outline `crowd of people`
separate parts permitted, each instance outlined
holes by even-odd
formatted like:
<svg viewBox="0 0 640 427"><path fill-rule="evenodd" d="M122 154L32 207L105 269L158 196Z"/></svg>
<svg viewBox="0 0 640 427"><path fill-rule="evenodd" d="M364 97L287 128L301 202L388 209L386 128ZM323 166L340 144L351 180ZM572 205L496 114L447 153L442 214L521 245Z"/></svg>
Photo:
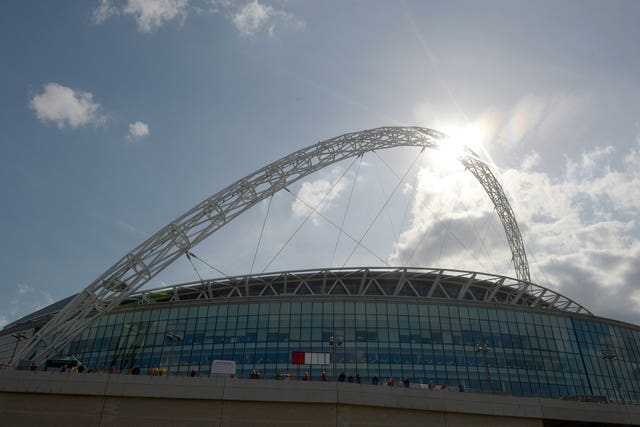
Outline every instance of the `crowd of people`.
<svg viewBox="0 0 640 427"><path fill-rule="evenodd" d="M371 385L381 385L391 387L395 386L409 388L411 383L409 378L401 377L397 382L393 376L385 378L381 381L376 375L371 378ZM347 376L343 371L336 378L338 382L356 383L361 385L362 381L361 377L357 372L355 376L351 375ZM294 372L282 372L280 369L276 370L273 378L277 380L289 379L293 381L296 377ZM426 386L427 390L441 391L450 389L446 384L435 384L430 380ZM250 372L249 377L255 379L266 378L260 371L254 368ZM323 382L329 381L326 372L322 371L319 376L319 380ZM302 381L311 381L313 377L307 372L303 372ZM458 391L463 392L467 391L463 383L458 384Z"/></svg>
<svg viewBox="0 0 640 427"><path fill-rule="evenodd" d="M382 385L391 387L395 386L409 388L411 383L409 378L402 377L396 382L393 376L385 378L381 381L376 375L371 380L371 385ZM347 375L342 371L336 378L338 382L343 382L361 384L362 382L362 378L358 372L355 376L351 375ZM296 376L294 372L283 372L277 368L273 378L277 380L287 379L291 380L295 380ZM253 367L249 374L250 378L255 379L266 378L260 371ZM446 389L445 385L434 386L430 380L428 388L431 390L439 390ZM329 381L326 371L322 371L319 376L319 380L323 382ZM311 381L312 378L308 371L302 375L302 381ZM461 383L458 391L464 391L464 387Z"/></svg>
<svg viewBox="0 0 640 427"><path fill-rule="evenodd" d="M410 384L409 378L401 377L397 383L393 376L386 378L381 381L376 375L371 378L371 385L381 385L391 387L395 386L409 388ZM65 364L59 367L59 372L84 373L91 373L95 372L101 374L105 372L104 364L101 364L95 371L82 365L75 364L70 366ZM341 372L337 377L337 382L344 382L362 384L362 379L358 372L355 376ZM147 375L152 376L168 376L167 368L163 367L153 366L147 370ZM278 368L273 377L278 380L287 379L292 381L296 378L295 373L291 371L284 373ZM449 388L443 384L436 385L431 381L429 381L426 388L429 390L448 390ZM267 378L257 369L253 368L248 375L252 379ZM128 369L127 373L130 375L140 375L141 372L140 367L136 366ZM109 374L116 374L116 364L111 364L106 372ZM323 382L329 381L326 372L322 371L319 376L319 380ZM308 371L302 375L302 381L311 381L312 378ZM194 377L199 376L199 372L195 368L190 371L189 376ZM462 392L466 391L464 384L460 383L457 391ZM38 366L33 362L29 369L33 371L38 370Z"/></svg>
<svg viewBox="0 0 640 427"><path fill-rule="evenodd" d="M88 368L83 365L75 364L70 365L64 364L58 368L59 372L82 373L96 373L101 374L105 373L111 374L115 374L117 371L115 364L111 364L106 371L104 364L99 365L97 369L95 370ZM152 376L167 376L168 373L167 368L163 367L153 366L147 370L147 375ZM130 375L141 375L141 368L137 366L127 369L126 373ZM38 370L38 368L35 364L31 364L30 370ZM193 370L190 375L195 377L194 370ZM122 373L121 369L118 373Z"/></svg>

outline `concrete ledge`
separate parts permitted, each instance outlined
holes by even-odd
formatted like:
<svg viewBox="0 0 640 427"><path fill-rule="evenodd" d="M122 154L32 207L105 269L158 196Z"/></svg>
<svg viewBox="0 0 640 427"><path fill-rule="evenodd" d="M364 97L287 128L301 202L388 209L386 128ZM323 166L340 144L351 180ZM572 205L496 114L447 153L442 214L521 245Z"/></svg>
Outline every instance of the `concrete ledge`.
<svg viewBox="0 0 640 427"><path fill-rule="evenodd" d="M561 401L546 399L541 399L542 419L567 420L569 419L574 420L604 424L640 425L640 406L572 402Z"/></svg>
<svg viewBox="0 0 640 427"><path fill-rule="evenodd" d="M36 412L43 416L60 412L54 401L67 407L83 407L77 417L85 417L89 425L95 425L96 418L103 425L115 425L136 419L143 424L165 424L167 413L174 414L187 424L210 423L217 425L257 425L256 414L263 413L270 421L264 425L286 425L288 419L278 411L295 414L294 418L307 417L310 425L339 425L349 419L348 426L361 424L357 419L366 411L369 422L387 419L390 415L407 420L407 425L412 425L412 419L433 420L434 425L452 425L453 419L459 419L461 425L474 425L476 419L482 425L499 425L506 420L519 420L517 425L541 425L542 420L600 423L610 425L640 425L640 406L587 403L547 399L525 398L468 392L464 393L344 383L309 381L230 379L199 377L163 377L99 374L84 374L19 371L0 371L0 418L9 413L19 415L33 420ZM26 404L30 400L39 402L38 411ZM136 405L148 410L136 412ZM248 407L256 410L246 413ZM162 410L171 407L170 413Z"/></svg>
<svg viewBox="0 0 640 427"><path fill-rule="evenodd" d="M188 399L205 399L222 400L225 387L225 380L222 378L216 378L153 376L111 375L102 375L95 374L106 378L107 384L105 395L110 396L144 397L161 398ZM92 374L75 374L75 376L92 376Z"/></svg>
<svg viewBox="0 0 640 427"><path fill-rule="evenodd" d="M37 393L60 394L104 395L106 391L108 382L106 377L101 375L48 372L14 371L0 371L0 391Z"/></svg>
<svg viewBox="0 0 640 427"><path fill-rule="evenodd" d="M224 389L224 400L242 400L284 402L313 403L323 403L336 404L336 384L327 382L309 381L269 380L258 379L254 380L236 379L226 379Z"/></svg>

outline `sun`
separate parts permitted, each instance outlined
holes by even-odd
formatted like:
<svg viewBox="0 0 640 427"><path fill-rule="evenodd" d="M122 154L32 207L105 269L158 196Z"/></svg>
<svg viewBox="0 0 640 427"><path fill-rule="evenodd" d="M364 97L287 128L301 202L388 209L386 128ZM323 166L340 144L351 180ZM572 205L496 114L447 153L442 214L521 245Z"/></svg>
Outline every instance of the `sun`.
<svg viewBox="0 0 640 427"><path fill-rule="evenodd" d="M476 124L470 124L463 127L456 129L451 133L450 138L454 140L455 143L465 146L475 151L479 151L484 148L483 145L486 134L485 130L483 127Z"/></svg>
<svg viewBox="0 0 640 427"><path fill-rule="evenodd" d="M443 166L458 166L461 158L470 155L466 149L469 149L476 153L484 152L484 142L486 133L484 128L476 124L469 124L464 126L452 127L445 132L449 137L441 141L437 149L440 154L437 159L443 163Z"/></svg>

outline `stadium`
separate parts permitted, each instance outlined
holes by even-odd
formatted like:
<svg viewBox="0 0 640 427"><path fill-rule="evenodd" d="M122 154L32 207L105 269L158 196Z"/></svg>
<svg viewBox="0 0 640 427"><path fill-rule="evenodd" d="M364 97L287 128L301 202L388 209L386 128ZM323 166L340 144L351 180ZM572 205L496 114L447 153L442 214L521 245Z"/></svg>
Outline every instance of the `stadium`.
<svg viewBox="0 0 640 427"><path fill-rule="evenodd" d="M296 381L308 375L312 381L319 381L325 372L329 383L348 378L345 382L380 384L392 380L413 389L439 389L525 397L546 398L631 405L640 404L640 326L598 317L574 300L532 282L520 232L504 192L487 165L465 146L455 156L476 177L493 203L508 239L517 278L482 272L440 268L369 267L282 271L202 280L154 289L142 289L143 285L180 256L194 256L190 249L247 209L298 180L330 164L374 150L402 146L438 149L447 142L446 136L430 129L414 128L382 128L342 135L300 150L241 179L182 215L122 258L83 291L7 325L0 334L0 358L20 368L53 366L56 360L76 361L92 371L109 369L125 375L138 368L143 374L155 367L165 369L169 376L214 376L216 360L235 362L234 377L249 378L256 369L261 378L278 379L288 376Z"/></svg>

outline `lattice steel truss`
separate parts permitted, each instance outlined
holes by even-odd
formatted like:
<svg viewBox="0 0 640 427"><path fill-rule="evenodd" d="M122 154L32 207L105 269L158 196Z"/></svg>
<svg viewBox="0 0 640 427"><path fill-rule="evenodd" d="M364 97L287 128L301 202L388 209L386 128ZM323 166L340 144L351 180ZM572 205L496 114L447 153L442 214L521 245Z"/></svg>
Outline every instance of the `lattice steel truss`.
<svg viewBox="0 0 640 427"><path fill-rule="evenodd" d="M67 344L90 324L104 314L112 310L156 275L207 237L256 204L304 177L334 163L372 151L401 146L410 146L437 149L447 142L447 135L431 129L416 127L383 127L338 136L297 151L237 181L199 204L157 232L126 255L96 279L30 339L30 341L15 358L20 359L31 359L40 364L59 349ZM471 149L465 148L458 159L476 177L491 199L504 228L511 251L517 278L525 283L530 283L529 267L521 235L512 210L502 188L486 164Z"/></svg>
<svg viewBox="0 0 640 427"><path fill-rule="evenodd" d="M200 281L141 291L130 295L121 306L155 304L188 301L253 298L259 297L320 297L324 296L339 297L357 296L362 297L406 297L413 301L426 299L471 301L518 306L592 315L588 310L576 302L550 289L505 276L471 271L424 268L398 268L369 267L365 268L350 268L289 271Z"/></svg>

